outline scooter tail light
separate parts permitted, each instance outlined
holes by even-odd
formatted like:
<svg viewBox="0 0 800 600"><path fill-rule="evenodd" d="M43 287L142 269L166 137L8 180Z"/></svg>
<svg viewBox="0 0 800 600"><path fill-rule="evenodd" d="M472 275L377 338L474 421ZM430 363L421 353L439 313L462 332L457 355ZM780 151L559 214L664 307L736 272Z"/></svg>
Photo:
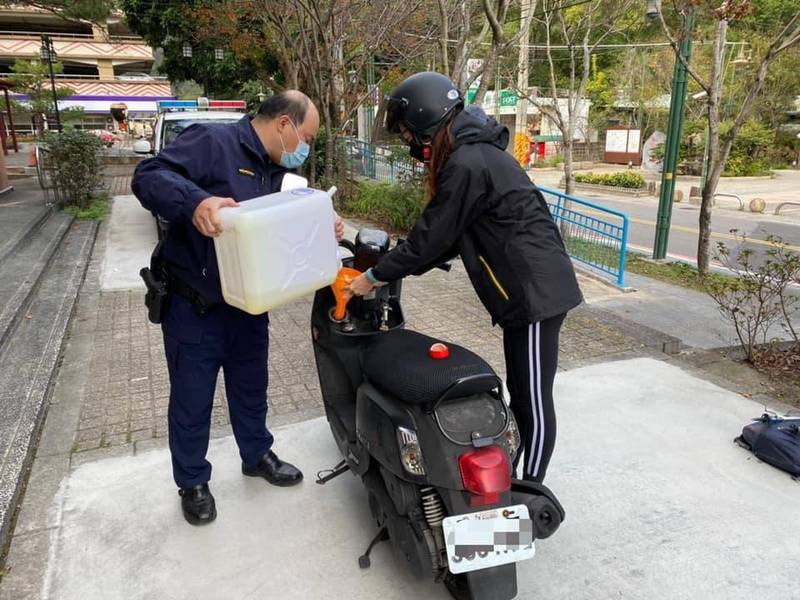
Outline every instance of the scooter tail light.
<svg viewBox="0 0 800 600"><path fill-rule="evenodd" d="M397 427L397 438L400 454L401 464L406 471L413 475L420 476L424 476L426 472L423 461L421 448L415 431L402 427Z"/></svg>
<svg viewBox="0 0 800 600"><path fill-rule="evenodd" d="M470 500L471 506L481 506L494 504L499 502L500 494L509 490L511 486L511 468L508 455L499 445L493 445L482 448L475 449L459 456L459 467L465 490L473 495Z"/></svg>

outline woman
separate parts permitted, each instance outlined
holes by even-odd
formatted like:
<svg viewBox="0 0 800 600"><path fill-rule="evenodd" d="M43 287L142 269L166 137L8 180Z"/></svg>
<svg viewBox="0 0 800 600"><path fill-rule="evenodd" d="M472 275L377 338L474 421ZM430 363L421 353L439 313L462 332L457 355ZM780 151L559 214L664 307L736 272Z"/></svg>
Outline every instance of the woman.
<svg viewBox="0 0 800 600"><path fill-rule="evenodd" d="M526 448L522 478L540 482L544 479L555 441L556 423L552 394L557 365L559 331L567 312L583 301L571 263L543 197L512 156L505 151L509 137L508 130L475 106L464 107L463 98L449 79L437 73L423 72L404 80L388 98L386 124L388 131L401 135L409 146L411 155L428 164L427 187L430 200L405 242L384 256L376 266L352 281L349 288L355 295L365 295L374 287L414 274L420 274L460 254L475 291L494 321L503 328L510 403ZM514 469L522 458L519 452Z"/></svg>

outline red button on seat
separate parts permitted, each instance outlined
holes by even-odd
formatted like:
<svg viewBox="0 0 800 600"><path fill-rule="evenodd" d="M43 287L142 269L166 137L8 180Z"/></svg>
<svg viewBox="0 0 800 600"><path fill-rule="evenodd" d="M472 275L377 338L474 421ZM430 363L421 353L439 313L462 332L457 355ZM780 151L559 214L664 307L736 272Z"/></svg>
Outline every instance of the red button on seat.
<svg viewBox="0 0 800 600"><path fill-rule="evenodd" d="M429 354L431 358L436 360L445 359L449 357L449 348L445 344L441 343L435 343L430 347Z"/></svg>

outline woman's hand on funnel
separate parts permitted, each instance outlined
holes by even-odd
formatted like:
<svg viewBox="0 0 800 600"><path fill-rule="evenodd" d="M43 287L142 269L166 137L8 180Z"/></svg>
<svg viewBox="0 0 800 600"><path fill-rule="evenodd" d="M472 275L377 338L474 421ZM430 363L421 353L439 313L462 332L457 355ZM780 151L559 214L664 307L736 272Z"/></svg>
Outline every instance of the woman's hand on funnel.
<svg viewBox="0 0 800 600"><path fill-rule="evenodd" d="M366 275L363 274L349 281L349 290L353 295L360 296L366 296L373 288L385 285L383 282L372 283Z"/></svg>

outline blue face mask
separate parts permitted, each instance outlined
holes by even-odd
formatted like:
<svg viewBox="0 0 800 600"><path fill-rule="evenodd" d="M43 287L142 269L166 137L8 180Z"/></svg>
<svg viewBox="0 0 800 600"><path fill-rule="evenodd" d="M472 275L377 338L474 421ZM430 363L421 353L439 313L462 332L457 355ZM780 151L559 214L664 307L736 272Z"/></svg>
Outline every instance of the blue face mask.
<svg viewBox="0 0 800 600"><path fill-rule="evenodd" d="M296 127L293 122L290 121L298 139L298 144L294 152L287 152L282 137L280 137L283 148L280 160L280 165L288 169L296 169L303 165L308 157L310 150L309 144L299 138L299 134Z"/></svg>

